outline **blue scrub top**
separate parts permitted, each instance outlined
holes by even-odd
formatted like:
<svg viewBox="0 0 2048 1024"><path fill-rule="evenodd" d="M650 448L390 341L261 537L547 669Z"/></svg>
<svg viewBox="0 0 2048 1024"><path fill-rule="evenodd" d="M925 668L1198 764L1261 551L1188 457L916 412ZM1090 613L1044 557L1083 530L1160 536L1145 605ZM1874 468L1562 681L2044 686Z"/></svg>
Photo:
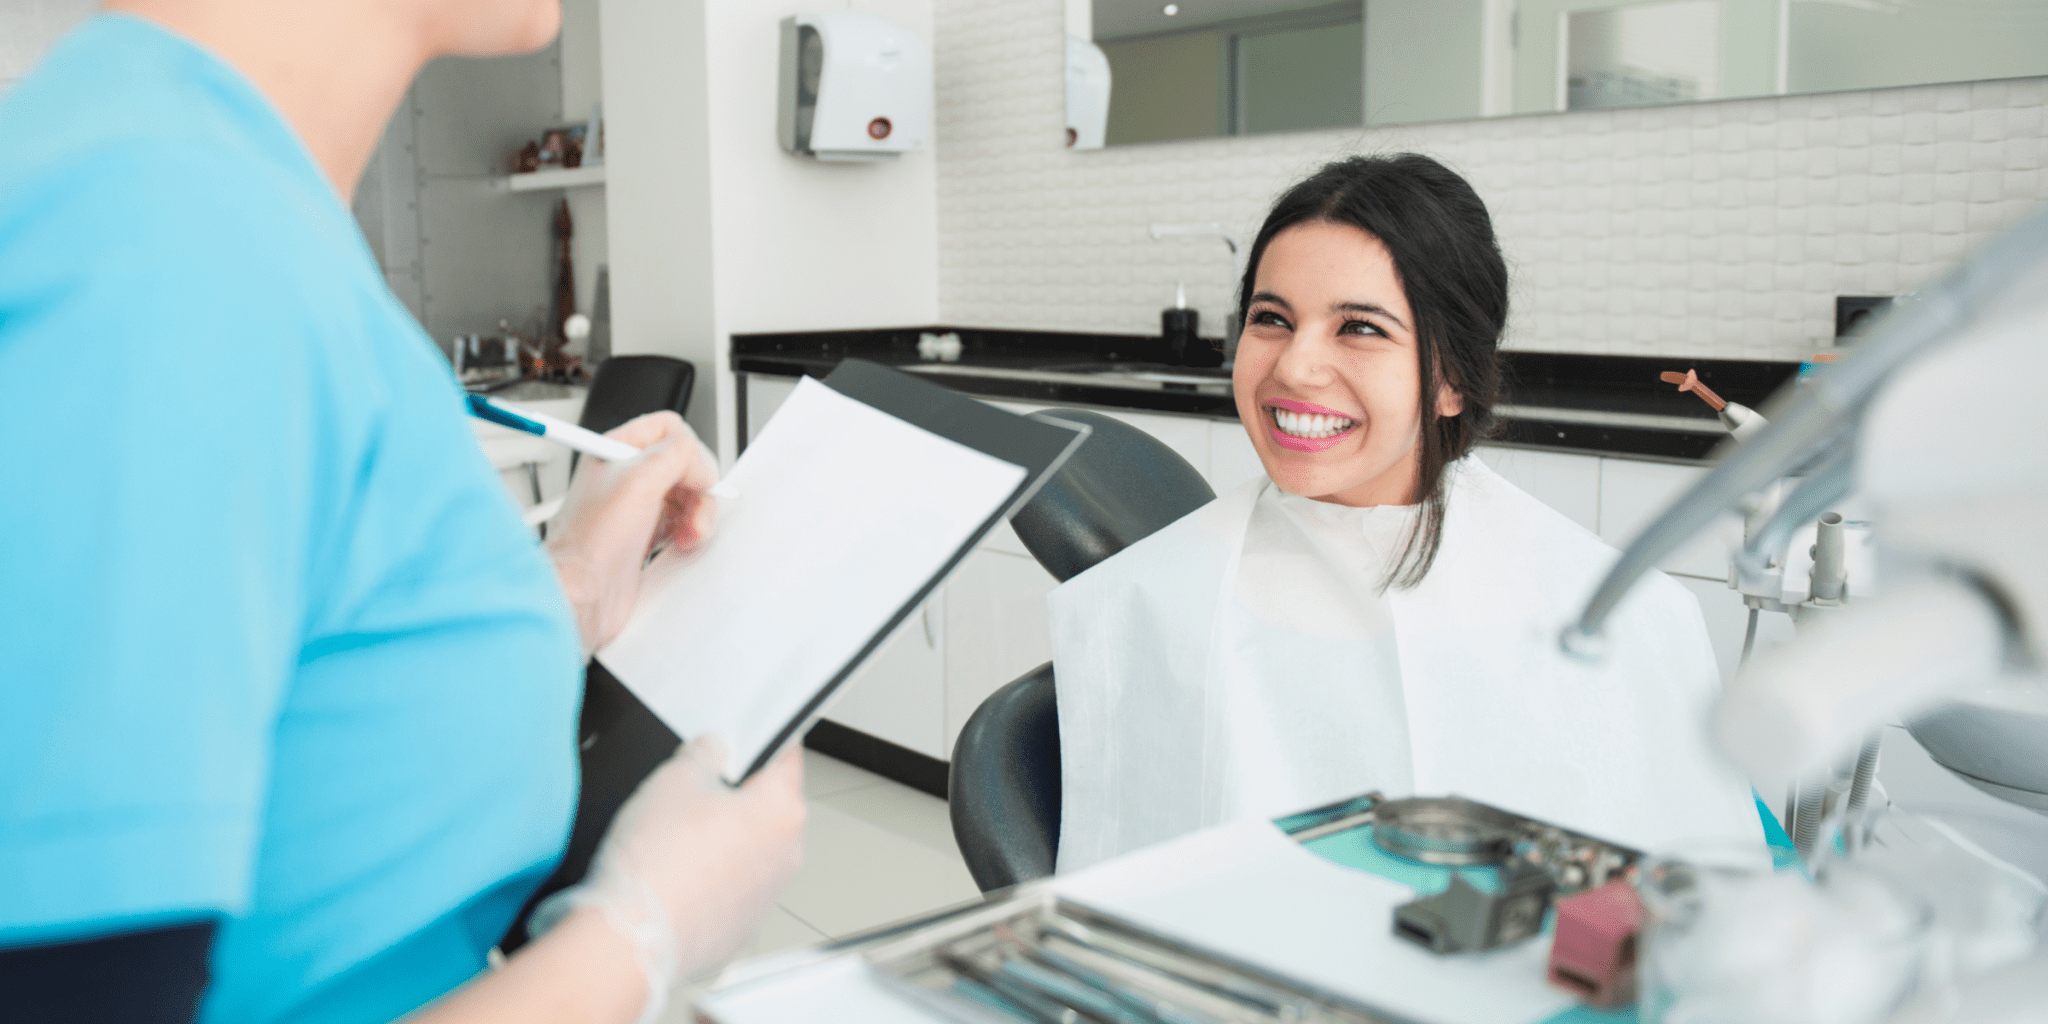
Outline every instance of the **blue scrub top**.
<svg viewBox="0 0 2048 1024"><path fill-rule="evenodd" d="M202 1019L233 1022L390 1020L454 988L484 966L484 953L560 856L576 791L575 721L582 673L578 637L550 568L473 439L449 368L389 291L350 214L290 127L240 73L148 21L116 15L92 19L0 101L0 438L0 947L43 943L221 915Z"/></svg>

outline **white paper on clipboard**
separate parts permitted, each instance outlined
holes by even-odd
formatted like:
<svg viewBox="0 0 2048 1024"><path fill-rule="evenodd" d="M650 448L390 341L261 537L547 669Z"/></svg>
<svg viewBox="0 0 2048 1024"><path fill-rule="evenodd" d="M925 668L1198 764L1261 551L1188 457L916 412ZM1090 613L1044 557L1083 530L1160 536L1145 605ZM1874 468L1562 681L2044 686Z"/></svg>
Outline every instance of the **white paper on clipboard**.
<svg viewBox="0 0 2048 1024"><path fill-rule="evenodd" d="M727 744L726 778L735 782L806 708L1009 500L1027 475L1026 469L926 431L805 377L744 453L729 476L741 496L721 503L716 535L704 548L651 572L634 614L618 638L598 653L598 659L679 737L717 733Z"/></svg>

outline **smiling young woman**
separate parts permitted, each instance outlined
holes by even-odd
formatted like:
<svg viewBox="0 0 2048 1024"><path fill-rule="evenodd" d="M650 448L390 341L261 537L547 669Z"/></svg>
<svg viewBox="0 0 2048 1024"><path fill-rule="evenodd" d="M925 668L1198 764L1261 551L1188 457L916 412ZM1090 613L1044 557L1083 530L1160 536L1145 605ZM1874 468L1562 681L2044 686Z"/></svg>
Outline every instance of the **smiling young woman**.
<svg viewBox="0 0 2048 1024"><path fill-rule="evenodd" d="M1406 155L1335 163L1289 191L1276 205L1254 243L1241 291L1244 324L1234 374L1237 405L1268 474L1283 491L1353 506L1421 504L1420 522L1389 578L1412 586L1426 574L1440 544L1444 509L1442 471L1489 431L1502 376L1496 350L1508 312L1507 272L1484 204L1462 178L1429 157ZM1275 413L1318 404L1317 395L1345 429L1318 438L1311 420L1308 437L1290 430Z"/></svg>
<svg viewBox="0 0 2048 1024"><path fill-rule="evenodd" d="M1240 295L1244 326L1232 374L1237 408L1267 474L1067 582L1051 598L1063 772L1059 870L1068 870L1213 824L1283 814L1361 793L1462 795L1645 849L1697 838L1761 840L1760 820L1746 788L1706 744L1702 725L1718 674L1695 600L1672 580L1657 579L1630 598L1609 659L1597 667L1564 660L1553 637L1616 553L1587 531L1510 485L1469 453L1490 428L1501 380L1497 349L1508 312L1508 273L1483 202L1460 176L1428 157L1354 157L1327 166L1280 197L1251 246Z"/></svg>

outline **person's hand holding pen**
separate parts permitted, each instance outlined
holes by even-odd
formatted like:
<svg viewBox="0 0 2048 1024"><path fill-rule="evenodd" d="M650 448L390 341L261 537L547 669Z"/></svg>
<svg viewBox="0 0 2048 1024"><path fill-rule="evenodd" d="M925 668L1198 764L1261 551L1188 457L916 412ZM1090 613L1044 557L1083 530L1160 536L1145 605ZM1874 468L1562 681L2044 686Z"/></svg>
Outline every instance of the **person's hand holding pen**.
<svg viewBox="0 0 2048 1024"><path fill-rule="evenodd" d="M547 549L578 622L587 653L605 645L624 627L638 594L642 569L651 551L665 547L687 552L707 541L715 525L717 500L709 493L717 480L716 461L687 424L671 411L641 415L604 435L643 450L632 460L616 462L595 458L582 459L561 513L551 524Z"/></svg>

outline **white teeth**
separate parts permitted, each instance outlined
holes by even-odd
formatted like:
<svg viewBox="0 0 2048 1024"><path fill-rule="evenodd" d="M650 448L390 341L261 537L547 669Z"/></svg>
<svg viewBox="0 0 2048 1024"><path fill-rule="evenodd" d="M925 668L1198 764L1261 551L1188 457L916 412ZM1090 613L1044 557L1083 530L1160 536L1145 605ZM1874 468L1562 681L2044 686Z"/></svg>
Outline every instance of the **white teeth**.
<svg viewBox="0 0 2048 1024"><path fill-rule="evenodd" d="M1325 415L1300 414L1272 406L1271 411L1277 425L1283 433L1293 436L1313 439L1333 436L1344 432L1356 425L1356 421L1347 418Z"/></svg>

